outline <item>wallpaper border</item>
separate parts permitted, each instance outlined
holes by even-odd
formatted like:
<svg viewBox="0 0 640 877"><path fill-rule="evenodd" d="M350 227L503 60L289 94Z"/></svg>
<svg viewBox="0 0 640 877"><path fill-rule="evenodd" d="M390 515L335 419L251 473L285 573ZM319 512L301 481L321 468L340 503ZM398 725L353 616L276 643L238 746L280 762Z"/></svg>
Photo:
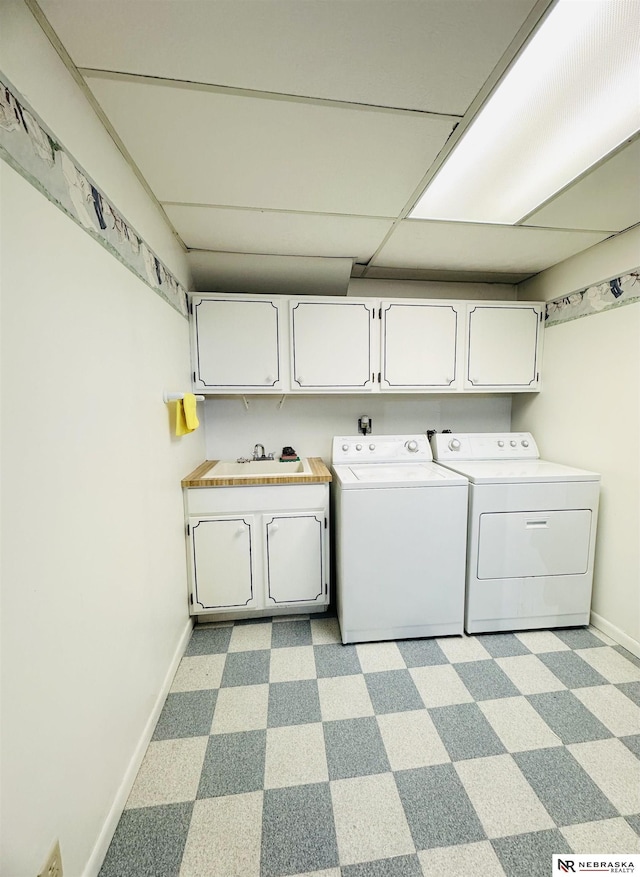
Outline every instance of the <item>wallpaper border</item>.
<svg viewBox="0 0 640 877"><path fill-rule="evenodd" d="M0 74L0 158L23 177L165 301L187 319L187 292L174 275L164 264L75 159L70 154L4 75Z"/></svg>
<svg viewBox="0 0 640 877"><path fill-rule="evenodd" d="M594 284L565 296L554 299L546 303L545 327L553 326L622 306L640 301L640 266L632 271L616 277Z"/></svg>

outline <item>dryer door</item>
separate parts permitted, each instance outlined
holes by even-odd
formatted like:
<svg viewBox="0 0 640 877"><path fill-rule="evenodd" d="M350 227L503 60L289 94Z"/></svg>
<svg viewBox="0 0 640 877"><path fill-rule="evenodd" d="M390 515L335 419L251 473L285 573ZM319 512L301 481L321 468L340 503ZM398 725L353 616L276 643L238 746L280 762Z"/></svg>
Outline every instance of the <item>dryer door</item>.
<svg viewBox="0 0 640 877"><path fill-rule="evenodd" d="M588 569L592 511L584 509L564 510L524 512L486 513L480 516L477 578L482 579L497 579L542 576L582 575Z"/></svg>

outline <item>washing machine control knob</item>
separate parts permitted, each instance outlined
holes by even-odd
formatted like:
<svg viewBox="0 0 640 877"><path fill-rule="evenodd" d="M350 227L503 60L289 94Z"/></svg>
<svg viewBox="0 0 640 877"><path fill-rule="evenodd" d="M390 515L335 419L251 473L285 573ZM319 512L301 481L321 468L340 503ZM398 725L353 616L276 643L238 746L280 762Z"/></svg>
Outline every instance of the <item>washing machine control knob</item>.
<svg viewBox="0 0 640 877"><path fill-rule="evenodd" d="M504 447L504 441L499 439L497 443L500 448Z"/></svg>
<svg viewBox="0 0 640 877"><path fill-rule="evenodd" d="M512 447L516 447L517 446L517 442L515 440L511 440L510 442L510 446Z"/></svg>
<svg viewBox="0 0 640 877"><path fill-rule="evenodd" d="M375 450L376 445L372 443L372 444L369 445L369 450L373 451L374 450Z"/></svg>
<svg viewBox="0 0 640 877"><path fill-rule="evenodd" d="M362 449L362 444L356 444L355 449L356 447L356 451L361 451Z"/></svg>
<svg viewBox="0 0 640 877"><path fill-rule="evenodd" d="M349 445L347 444L343 444L342 447L342 451L346 452L347 451L349 450Z"/></svg>
<svg viewBox="0 0 640 877"><path fill-rule="evenodd" d="M526 440L522 440L521 445L525 448L529 447L529 442Z"/></svg>
<svg viewBox="0 0 640 877"><path fill-rule="evenodd" d="M418 449L418 445L417 441L413 440L409 440L406 444L407 449L412 453L417 451Z"/></svg>
<svg viewBox="0 0 640 877"><path fill-rule="evenodd" d="M461 446L461 442L457 439L453 438L455 439L451 439L448 445L449 449L455 451L459 450Z"/></svg>

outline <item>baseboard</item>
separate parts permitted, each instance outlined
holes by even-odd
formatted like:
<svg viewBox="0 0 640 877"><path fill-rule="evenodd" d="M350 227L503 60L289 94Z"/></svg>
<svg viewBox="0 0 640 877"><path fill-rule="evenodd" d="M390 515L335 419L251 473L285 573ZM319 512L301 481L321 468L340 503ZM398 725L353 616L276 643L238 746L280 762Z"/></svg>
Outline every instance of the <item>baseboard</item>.
<svg viewBox="0 0 640 877"><path fill-rule="evenodd" d="M178 666L184 654L193 629L193 620L189 618L181 635L157 698L122 780L109 813L104 823L83 873L82 877L97 877L125 806L132 787L146 752Z"/></svg>
<svg viewBox="0 0 640 877"><path fill-rule="evenodd" d="M593 626L614 640L620 645L636 656L640 658L640 643L609 622L605 619L592 611L590 617L590 621Z"/></svg>

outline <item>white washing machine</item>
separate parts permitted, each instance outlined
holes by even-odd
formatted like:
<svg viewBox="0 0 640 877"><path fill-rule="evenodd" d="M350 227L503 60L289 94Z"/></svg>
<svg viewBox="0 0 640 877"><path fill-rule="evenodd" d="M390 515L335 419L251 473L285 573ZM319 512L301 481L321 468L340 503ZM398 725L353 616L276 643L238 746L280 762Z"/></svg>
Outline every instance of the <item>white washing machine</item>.
<svg viewBox="0 0 640 877"><path fill-rule="evenodd" d="M469 479L469 515L465 615L465 631L472 633L585 625L589 623L600 479L596 473L541 460L533 436L528 433L474 433L470 434L435 434L431 440L435 460Z"/></svg>
<svg viewBox="0 0 640 877"><path fill-rule="evenodd" d="M468 483L466 478L434 463L426 435L362 436L336 436L333 441L333 492L336 541L336 583L338 615L343 643L463 634Z"/></svg>

